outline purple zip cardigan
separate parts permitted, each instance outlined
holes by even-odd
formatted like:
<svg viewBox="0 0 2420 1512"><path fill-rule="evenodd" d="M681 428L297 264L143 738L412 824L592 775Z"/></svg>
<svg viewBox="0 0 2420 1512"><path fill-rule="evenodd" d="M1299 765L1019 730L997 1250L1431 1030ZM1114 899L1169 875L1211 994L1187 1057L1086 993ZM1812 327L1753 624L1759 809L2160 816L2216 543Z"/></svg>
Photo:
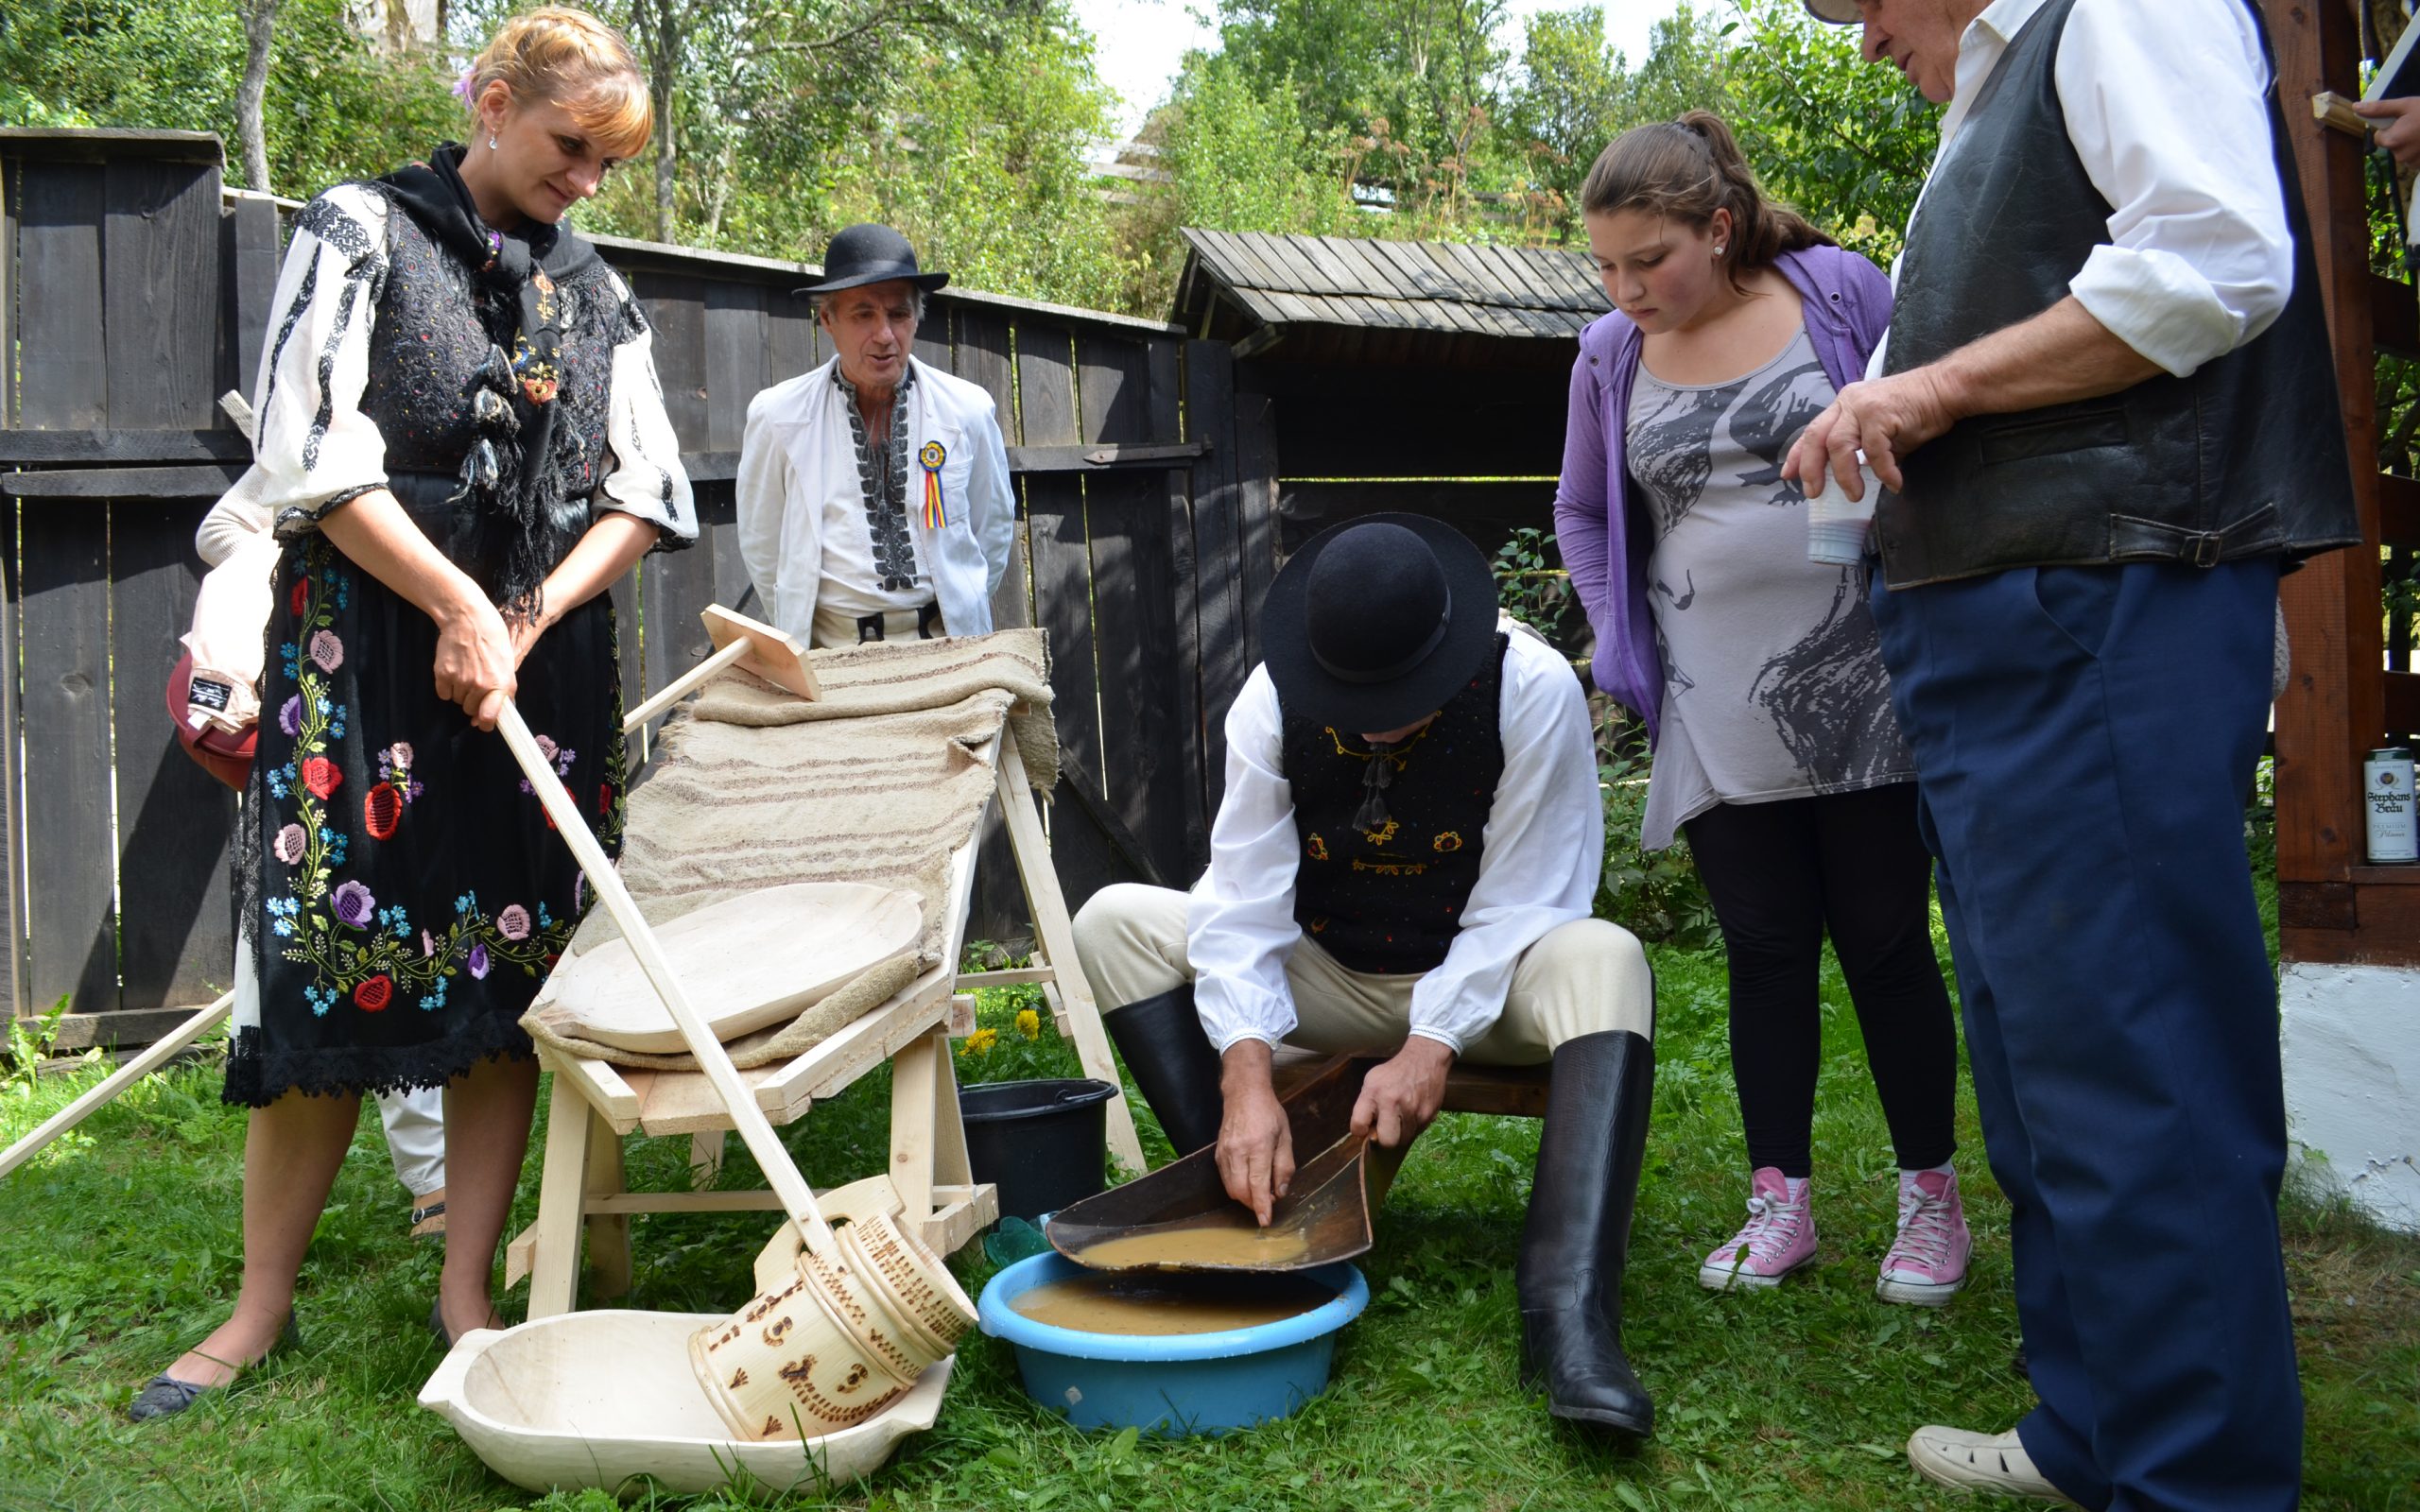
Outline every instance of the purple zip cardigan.
<svg viewBox="0 0 2420 1512"><path fill-rule="evenodd" d="M1626 421L1641 357L1642 335L1629 318L1615 310L1584 329L1571 381L1565 447L1554 509L1560 552L1597 640L1592 670L1597 686L1645 719L1651 746L1658 735L1664 679L1645 568L1653 543L1646 513L1636 503L1624 455ZM1862 256L1839 249L1820 246L1783 254L1774 265L1802 294L1806 329L1820 364L1837 389L1860 379L1888 322L1893 295L1888 278Z"/></svg>

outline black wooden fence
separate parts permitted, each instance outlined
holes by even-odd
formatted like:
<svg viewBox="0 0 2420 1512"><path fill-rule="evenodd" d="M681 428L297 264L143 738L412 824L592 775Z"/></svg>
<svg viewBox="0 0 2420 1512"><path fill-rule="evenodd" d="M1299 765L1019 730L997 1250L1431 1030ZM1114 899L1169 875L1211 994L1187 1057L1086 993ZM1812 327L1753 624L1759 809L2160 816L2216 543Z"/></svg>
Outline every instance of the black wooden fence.
<svg viewBox="0 0 2420 1512"><path fill-rule="evenodd" d="M230 980L234 938L225 859L233 799L174 748L164 692L199 578L192 530L249 454L215 402L227 389L249 390L268 321L285 208L262 197L222 194L218 140L190 133L0 129L0 496L14 532L0 610L0 991L17 1017L70 1001L65 1044L145 1040ZM1015 563L994 608L998 623L1046 628L1065 779L1052 815L1054 852L1072 906L1112 879L1186 881L1203 858L1221 755L1218 723L1256 653L1253 617L1277 560L1275 459L1267 401L1237 395L1230 350L1162 324L952 290L935 300L919 333L918 356L988 388L999 404L1022 498ZM626 695L634 701L706 652L697 612L709 602L752 608L734 530L732 486L747 403L760 388L824 360L792 264L606 239L603 249L647 302L670 415L683 443L707 536L695 550L650 558L619 588ZM1022 902L996 839L986 852L975 930L996 938L1022 933Z"/></svg>

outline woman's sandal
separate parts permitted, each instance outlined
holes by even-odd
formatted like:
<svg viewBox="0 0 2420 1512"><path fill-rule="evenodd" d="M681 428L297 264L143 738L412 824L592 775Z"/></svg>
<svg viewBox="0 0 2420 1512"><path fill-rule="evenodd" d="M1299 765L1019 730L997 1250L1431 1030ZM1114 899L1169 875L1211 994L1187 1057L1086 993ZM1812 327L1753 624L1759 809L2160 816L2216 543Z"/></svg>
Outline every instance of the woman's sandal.
<svg viewBox="0 0 2420 1512"><path fill-rule="evenodd" d="M445 1231L445 1220L446 1204L443 1196L424 1206L415 1206L410 1211L409 1236L415 1239L441 1237Z"/></svg>
<svg viewBox="0 0 2420 1512"><path fill-rule="evenodd" d="M220 1386L206 1386L179 1380L163 1372L147 1383L128 1409L130 1418L140 1421L175 1415L189 1409L204 1394L233 1383L234 1374ZM293 1317L290 1313L277 1340L251 1366L255 1366L283 1350L301 1347L302 1340ZM202 1357L237 1374L252 1366L239 1366L206 1354Z"/></svg>

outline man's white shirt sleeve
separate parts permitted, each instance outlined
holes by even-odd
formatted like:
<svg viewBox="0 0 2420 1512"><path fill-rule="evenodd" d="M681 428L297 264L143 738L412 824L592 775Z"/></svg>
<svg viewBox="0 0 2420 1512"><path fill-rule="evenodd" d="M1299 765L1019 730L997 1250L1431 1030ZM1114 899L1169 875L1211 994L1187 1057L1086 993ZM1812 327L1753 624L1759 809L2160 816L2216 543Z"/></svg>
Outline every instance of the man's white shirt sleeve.
<svg viewBox="0 0 2420 1512"><path fill-rule="evenodd" d="M2109 243L2094 250L2069 290L2101 324L2159 367L2180 377L2257 337L2282 313L2294 283L2293 249L2274 156L2267 97L2272 82L2253 19L2238 0L2163 0L2158 25L2150 25L2141 6L2110 0L2079 0L2061 43L2055 77L2071 140L2091 180L2112 207Z"/></svg>

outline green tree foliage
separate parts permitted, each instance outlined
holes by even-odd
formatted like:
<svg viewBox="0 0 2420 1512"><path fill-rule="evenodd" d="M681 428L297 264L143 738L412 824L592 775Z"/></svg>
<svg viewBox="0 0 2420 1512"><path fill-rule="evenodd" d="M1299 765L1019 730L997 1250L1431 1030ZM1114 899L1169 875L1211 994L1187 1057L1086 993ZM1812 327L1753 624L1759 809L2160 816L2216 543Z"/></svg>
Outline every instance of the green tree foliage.
<svg viewBox="0 0 2420 1512"><path fill-rule="evenodd" d="M1559 240L1571 243L1579 232L1581 192L1592 163L1608 141L1634 119L1634 82L1625 75L1622 58L1610 47L1605 35L1605 12L1591 4L1566 12L1542 12L1528 19L1518 83L1507 122L1517 140L1523 141L1528 172Z"/></svg>
<svg viewBox="0 0 2420 1512"><path fill-rule="evenodd" d="M1813 22L1795 0L1741 0L1742 19L1721 28L1730 64L1725 73L1743 146L1768 188L1857 249L1884 262L1895 253L1938 144L1938 112L1893 68L1864 63L1841 30Z"/></svg>
<svg viewBox="0 0 2420 1512"><path fill-rule="evenodd" d="M11 0L0 9L0 122L212 130L234 142L236 92L243 67L246 40L233 6L189 5L171 0ZM459 129L460 113L447 93L448 77L435 60L413 55L381 56L347 24L343 0L287 0L281 11L264 108L271 182L276 192L303 198L333 181L384 171ZM240 163L231 163L230 180L241 178Z"/></svg>

